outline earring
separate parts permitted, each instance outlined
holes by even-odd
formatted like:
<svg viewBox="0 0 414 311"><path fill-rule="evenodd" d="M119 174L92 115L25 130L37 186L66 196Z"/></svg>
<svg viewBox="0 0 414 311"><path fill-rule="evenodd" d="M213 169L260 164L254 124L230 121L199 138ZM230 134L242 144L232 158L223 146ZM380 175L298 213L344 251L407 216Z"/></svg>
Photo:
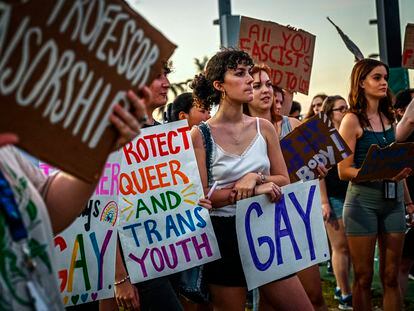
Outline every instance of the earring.
<svg viewBox="0 0 414 311"><path fill-rule="evenodd" d="M221 93L221 100L224 100L226 96L226 92L223 88L223 91Z"/></svg>

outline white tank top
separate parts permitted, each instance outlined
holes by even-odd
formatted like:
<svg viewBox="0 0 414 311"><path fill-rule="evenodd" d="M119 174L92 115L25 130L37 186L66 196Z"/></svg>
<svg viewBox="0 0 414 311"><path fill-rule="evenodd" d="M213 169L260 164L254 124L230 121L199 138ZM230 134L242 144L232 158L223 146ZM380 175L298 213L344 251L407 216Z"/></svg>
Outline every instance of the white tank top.
<svg viewBox="0 0 414 311"><path fill-rule="evenodd" d="M260 132L259 118L256 118L257 129L257 133L251 142L241 155L232 154L227 152L215 142L213 135L211 135L213 144L212 157L212 182L218 181L217 189L230 188L241 178L248 173L252 172L256 173L261 172L265 175L270 175L270 163L267 152L267 144L265 139ZM235 212L236 205L234 204L211 210L211 216L235 216L236 210Z"/></svg>

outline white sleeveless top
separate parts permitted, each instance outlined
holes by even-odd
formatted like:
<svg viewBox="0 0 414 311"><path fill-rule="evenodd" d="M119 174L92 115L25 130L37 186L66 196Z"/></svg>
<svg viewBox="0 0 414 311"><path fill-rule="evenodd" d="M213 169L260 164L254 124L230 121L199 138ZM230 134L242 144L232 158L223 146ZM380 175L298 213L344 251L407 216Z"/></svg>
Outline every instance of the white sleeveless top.
<svg viewBox="0 0 414 311"><path fill-rule="evenodd" d="M256 118L257 129L257 133L251 142L241 155L232 154L227 152L214 141L213 135L211 135L213 143L212 158L212 182L218 181L217 189L230 188L241 178L248 173L252 172L256 173L261 172L265 175L270 175L270 162L267 153L267 144L265 139L260 132L259 118ZM211 216L223 216L227 217L236 215L236 205L234 204L211 210Z"/></svg>

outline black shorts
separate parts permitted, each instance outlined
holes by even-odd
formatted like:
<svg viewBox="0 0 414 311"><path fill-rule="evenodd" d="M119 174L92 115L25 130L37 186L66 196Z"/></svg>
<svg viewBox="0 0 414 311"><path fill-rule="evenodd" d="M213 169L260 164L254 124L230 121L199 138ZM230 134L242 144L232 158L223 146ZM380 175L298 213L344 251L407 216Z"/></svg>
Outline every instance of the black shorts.
<svg viewBox="0 0 414 311"><path fill-rule="evenodd" d="M217 240L221 255L221 259L205 264L205 276L208 284L212 284L231 287L245 287L247 286L240 258L237 239L235 221L235 217L224 217L212 216L211 219Z"/></svg>

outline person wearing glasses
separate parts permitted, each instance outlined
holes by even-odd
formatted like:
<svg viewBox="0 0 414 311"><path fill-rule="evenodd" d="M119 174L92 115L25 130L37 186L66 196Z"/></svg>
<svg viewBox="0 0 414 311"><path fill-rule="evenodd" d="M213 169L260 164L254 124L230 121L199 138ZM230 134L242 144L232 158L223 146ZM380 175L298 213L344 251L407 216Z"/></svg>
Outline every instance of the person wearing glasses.
<svg viewBox="0 0 414 311"><path fill-rule="evenodd" d="M322 208L325 225L332 249L331 259L336 282L336 287L334 291L334 298L339 300L339 309L344 310L352 310L352 300L351 289L349 279L350 257L348 245L346 238L342 216L343 208L348 182L339 179L337 165L333 165L326 176L320 182ZM334 96L328 96L323 103L323 111L329 118L332 122L334 127L338 130L342 120L348 109L347 103L343 97L338 95Z"/></svg>
<svg viewBox="0 0 414 311"><path fill-rule="evenodd" d="M305 120L310 118L322 111L322 109L323 101L326 99L327 95L322 93L315 95L312 99L311 104L309 108L308 112L304 118Z"/></svg>

